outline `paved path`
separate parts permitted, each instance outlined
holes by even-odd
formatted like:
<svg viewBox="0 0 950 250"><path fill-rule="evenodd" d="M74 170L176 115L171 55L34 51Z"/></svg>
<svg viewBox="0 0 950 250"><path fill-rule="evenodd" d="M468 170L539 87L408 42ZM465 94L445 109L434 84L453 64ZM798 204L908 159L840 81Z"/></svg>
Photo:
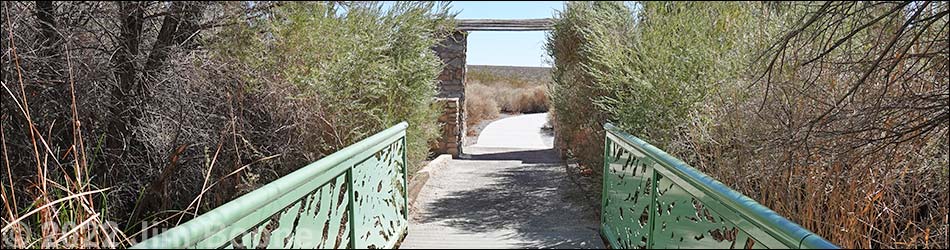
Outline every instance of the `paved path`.
<svg viewBox="0 0 950 250"><path fill-rule="evenodd" d="M553 143L553 137L541 132L542 126L547 123L548 113L540 113L536 114L531 114L515 116L495 121L486 126L480 133L474 146L485 147L499 147L529 149L548 149L552 147Z"/></svg>
<svg viewBox="0 0 950 250"><path fill-rule="evenodd" d="M422 188L412 209L409 232L401 247L410 248L604 248L598 233L598 219L593 209L600 204L591 204L582 191L567 179L564 166L550 146L542 146L545 140L550 141L550 136L544 136L536 122L546 120L546 114L513 117L500 120L486 127L475 145L464 149L466 156L452 160L439 169L433 170L427 184ZM530 129L508 126L523 126L534 123Z"/></svg>

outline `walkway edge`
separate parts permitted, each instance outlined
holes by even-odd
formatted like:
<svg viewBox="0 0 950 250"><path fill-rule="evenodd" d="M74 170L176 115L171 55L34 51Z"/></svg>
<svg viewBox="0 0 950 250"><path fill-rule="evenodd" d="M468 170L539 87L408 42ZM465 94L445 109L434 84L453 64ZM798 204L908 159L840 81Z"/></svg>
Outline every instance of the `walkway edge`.
<svg viewBox="0 0 950 250"><path fill-rule="evenodd" d="M438 170L447 165L448 161L452 159L452 155L448 154L441 154L430 162L420 170L414 174L413 178L409 181L408 190L408 195L410 208L413 208L415 203L416 198L429 179L432 173Z"/></svg>

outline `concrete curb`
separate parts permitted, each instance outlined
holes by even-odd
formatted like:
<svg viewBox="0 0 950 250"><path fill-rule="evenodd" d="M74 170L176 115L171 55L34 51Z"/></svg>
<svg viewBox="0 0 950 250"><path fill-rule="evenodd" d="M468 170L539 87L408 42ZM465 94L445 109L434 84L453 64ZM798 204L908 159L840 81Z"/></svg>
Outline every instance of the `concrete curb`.
<svg viewBox="0 0 950 250"><path fill-rule="evenodd" d="M411 209L415 203L416 198L423 187L424 187L431 175L431 174L447 165L448 161L452 159L452 155L448 154L442 154L431 161L424 167L415 174L408 184L408 201Z"/></svg>

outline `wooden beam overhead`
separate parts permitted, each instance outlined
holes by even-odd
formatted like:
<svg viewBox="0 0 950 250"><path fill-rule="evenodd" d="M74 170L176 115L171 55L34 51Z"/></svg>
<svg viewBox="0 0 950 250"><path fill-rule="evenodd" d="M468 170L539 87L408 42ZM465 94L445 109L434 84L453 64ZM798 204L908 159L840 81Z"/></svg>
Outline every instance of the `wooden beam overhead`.
<svg viewBox="0 0 950 250"><path fill-rule="evenodd" d="M549 18L543 18L541 19L456 19L457 23L457 30L466 31L533 31L552 30L553 19Z"/></svg>

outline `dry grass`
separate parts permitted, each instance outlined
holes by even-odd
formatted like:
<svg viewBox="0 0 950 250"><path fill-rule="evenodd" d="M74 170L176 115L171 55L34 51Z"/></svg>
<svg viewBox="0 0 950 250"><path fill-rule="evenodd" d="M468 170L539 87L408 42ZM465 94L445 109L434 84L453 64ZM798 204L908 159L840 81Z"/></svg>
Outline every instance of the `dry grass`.
<svg viewBox="0 0 950 250"><path fill-rule="evenodd" d="M465 108L467 116L466 117L466 127L472 127L482 121L495 119L499 114L500 109L494 99L493 95L494 91L490 88L486 86L478 84L466 86L466 95Z"/></svg>
<svg viewBox="0 0 950 250"><path fill-rule="evenodd" d="M510 104L512 112L525 113L539 113L548 111L549 101L547 95L545 86L537 86L535 87L521 89L517 94L510 99Z"/></svg>
<svg viewBox="0 0 950 250"><path fill-rule="evenodd" d="M496 119L499 113L531 113L548 112L549 100L547 94L547 85L550 80L550 69L541 67L489 66L471 65L466 77L466 127L472 128L476 124L486 120ZM469 135L475 131L468 131Z"/></svg>
<svg viewBox="0 0 950 250"><path fill-rule="evenodd" d="M793 3L774 5L741 4L721 2L663 3L641 3L636 26L633 13L623 4L603 2L571 2L557 22L548 45L556 66L552 97L556 113L557 144L588 165L602 164L603 122L611 121L665 150L808 229L845 248L946 248L948 243L950 132L947 42L948 3L925 1L870 4L850 2ZM712 49L724 49L730 53L708 53ZM811 27L798 20L817 20Z"/></svg>
<svg viewBox="0 0 950 250"><path fill-rule="evenodd" d="M97 207L97 203L101 202L97 197L110 188L96 188L90 181L88 161L81 131L76 99L76 91L68 48L69 44L64 44L65 60L67 65L70 100L70 118L69 125L72 138L65 155L53 154L54 148L47 143L51 135L43 133L36 125L31 115L22 69L15 39L10 39L9 44L9 54L16 72L18 88L12 84L3 83L6 98L14 100L19 112L6 114L20 116L29 129L32 158L35 162L36 174L28 190L16 190L7 147L7 139L3 127L0 125L0 140L3 154L6 185L0 185L0 197L4 201L3 227L0 231L0 239L6 247L33 248L89 248L93 247L114 248L121 245L119 238L123 233L107 220ZM18 191L24 191L32 197L31 209L21 213L17 195ZM7 15L7 27L11 26L8 6L4 4L4 11ZM54 173L69 173L60 177L50 173L55 167ZM14 38L14 30L7 29L9 36ZM19 96L13 93L18 90ZM61 157L64 162L59 162Z"/></svg>
<svg viewBox="0 0 950 250"><path fill-rule="evenodd" d="M551 68L547 67L508 66L486 65L468 65L466 75L467 81L474 81L486 84L491 84L496 83L519 88L543 85L551 81Z"/></svg>
<svg viewBox="0 0 950 250"><path fill-rule="evenodd" d="M518 113L539 113L548 111L548 99L545 86L539 86L520 88L515 88L496 85L492 86L485 85L478 83L469 83L466 87L466 102L473 101L476 103L490 101L495 107L496 113L500 112L517 114Z"/></svg>
<svg viewBox="0 0 950 250"><path fill-rule="evenodd" d="M345 8L334 2L245 5L237 2L191 3L206 5L200 21L203 28L185 43L167 47L168 57L150 72L143 65L154 65L155 38L174 4L87 2L78 3L52 2L55 38L43 32L45 25L39 21L38 2L3 2L3 13L0 106L0 138L3 144L0 192L4 203L0 236L4 247L47 248L127 247L143 235L142 221L153 227L172 227L397 122L406 120L411 123L407 143L410 169L419 165L427 152L426 140L436 137L438 113L431 103L440 63L429 47L440 39L433 29L444 19L426 2L409 3L388 13L375 12L371 5L346 7L350 13L344 17L334 15L322 16L304 8ZM130 7L144 12L141 31L124 34L141 34L135 54L124 61L115 56L126 53L119 26L135 16L123 10ZM318 32L290 32L280 39L256 28L267 27L268 18L286 18L273 21L284 25L312 21L299 27L322 30ZM132 64L131 85L123 85L117 73L126 65ZM287 8L297 8L298 22L287 22ZM333 39L333 46L310 46L305 41L325 45L320 39ZM352 37L352 32L381 35ZM265 40L281 46L261 45ZM401 70L411 64L413 71Z"/></svg>

